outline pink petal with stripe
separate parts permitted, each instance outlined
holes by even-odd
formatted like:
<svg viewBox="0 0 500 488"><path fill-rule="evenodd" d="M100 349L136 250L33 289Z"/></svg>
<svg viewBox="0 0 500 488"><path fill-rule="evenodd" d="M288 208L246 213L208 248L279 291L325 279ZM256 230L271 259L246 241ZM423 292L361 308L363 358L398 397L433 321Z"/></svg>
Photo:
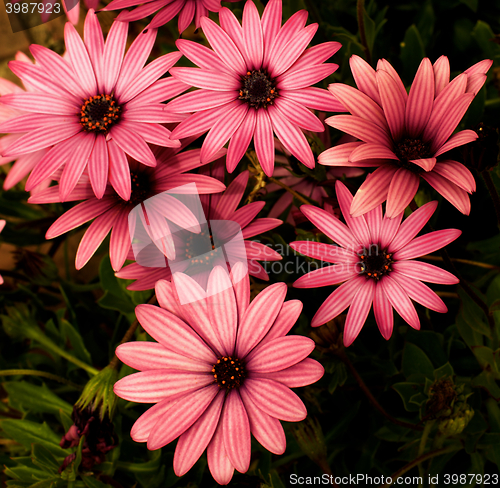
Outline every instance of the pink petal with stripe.
<svg viewBox="0 0 500 488"><path fill-rule="evenodd" d="M397 161L398 158L391 149L383 145L371 143L363 143L363 144L355 146L355 149L349 154L348 162L353 165L362 164L364 160L385 159ZM347 143L336 147L341 147L350 144L360 144L358 143Z"/></svg>
<svg viewBox="0 0 500 488"><path fill-rule="evenodd" d="M115 223L111 232L110 247L110 258L112 267L115 272L121 269L126 259L131 246L131 241L128 218L129 212L129 208L122 210Z"/></svg>
<svg viewBox="0 0 500 488"><path fill-rule="evenodd" d="M187 394L181 398L165 413L160 417L151 432L147 440L147 447L151 450L157 449L166 445L182 434L194 424L208 407L219 391L218 387L212 385Z"/></svg>
<svg viewBox="0 0 500 488"><path fill-rule="evenodd" d="M242 75L246 73L247 69L245 61L230 36L220 27L214 22L207 17L201 18L201 26L210 44L221 60L238 75Z"/></svg>
<svg viewBox="0 0 500 488"><path fill-rule="evenodd" d="M350 67L357 86L359 90L371 98L380 105L381 105L380 97L377 86L375 70L364 60L360 57L356 55L352 55L349 60Z"/></svg>
<svg viewBox="0 0 500 488"><path fill-rule="evenodd" d="M223 91L234 90L235 92L240 88L241 84L236 77L226 73L196 68L192 68L174 67L169 71L172 76L185 83L199 88L203 88L215 91Z"/></svg>
<svg viewBox="0 0 500 488"><path fill-rule="evenodd" d="M402 249L394 253L393 258L396 260L407 260L422 256L433 252L445 246L460 236L462 232L457 229L446 229L432 232L416 238Z"/></svg>
<svg viewBox="0 0 500 488"><path fill-rule="evenodd" d="M116 350L116 354L121 361L133 368L141 371L156 370L175 370L187 372L206 373L211 373L211 366L205 363L192 358L188 358L179 355L167 349L160 344L153 342L137 341L135 342L130 342L119 345Z"/></svg>
<svg viewBox="0 0 500 488"><path fill-rule="evenodd" d="M220 421L212 439L207 449L207 457L209 470L215 480L222 485L226 485L230 482L234 472L234 467L230 461L224 446L222 424Z"/></svg>
<svg viewBox="0 0 500 488"><path fill-rule="evenodd" d="M361 215L373 209L387 199L390 183L398 168L396 165L385 165L378 168L372 174L368 175L365 181L358 190L354 197L351 207L351 215L355 217Z"/></svg>
<svg viewBox="0 0 500 488"><path fill-rule="evenodd" d="M401 221L403 216L403 212L394 218L390 219L385 215L382 221L380 232L380 245L382 249L385 249L391 242L398 231L400 227Z"/></svg>
<svg viewBox="0 0 500 488"><path fill-rule="evenodd" d="M337 64L325 63L324 64L313 66L299 70L290 72L286 72L277 78L277 86L278 90L284 89L287 90L295 90L304 88L317 83L330 75L337 70L338 66Z"/></svg>
<svg viewBox="0 0 500 488"><path fill-rule="evenodd" d="M266 47L271 46L279 32L281 27L282 15L282 4L280 0L270 0L267 4L264 10L261 21L264 44Z"/></svg>
<svg viewBox="0 0 500 488"><path fill-rule="evenodd" d="M278 337L269 341L262 345L259 344L245 359L248 370L257 373L269 373L282 370L290 367L298 363L307 357L315 349L315 344L313 340L305 337L297 336L287 336L283 337Z"/></svg>
<svg viewBox="0 0 500 488"><path fill-rule="evenodd" d="M387 275L386 275L377 283L377 287L380 287L396 312L414 329L419 330L420 328L420 322L416 311L408 295L400 284L394 279Z"/></svg>
<svg viewBox="0 0 500 488"><path fill-rule="evenodd" d="M205 89L200 89L183 95L173 100L166 105L166 110L178 113L189 113L221 106L222 105L235 101L237 98L237 92L225 91L218 92Z"/></svg>
<svg viewBox="0 0 500 488"><path fill-rule="evenodd" d="M275 454L283 454L286 448L286 439L284 431L279 420L268 415L255 404L246 390L242 389L241 395L249 421L251 432L258 442L266 449Z"/></svg>
<svg viewBox="0 0 500 488"><path fill-rule="evenodd" d="M449 84L450 76L450 66L448 58L442 54L436 61L433 66L434 73L435 87L435 96L437 97L445 87Z"/></svg>
<svg viewBox="0 0 500 488"><path fill-rule="evenodd" d="M390 242L388 249L388 253L393 253L405 247L416 236L429 220L437 208L438 202L436 201L432 201L425 204L412 213L399 227L394 237Z"/></svg>
<svg viewBox="0 0 500 488"><path fill-rule="evenodd" d="M113 140L123 151L131 156L138 161L148 166L156 166L156 158L143 138L135 132L123 127L122 123L117 125L113 126L108 136L112 138Z"/></svg>
<svg viewBox="0 0 500 488"><path fill-rule="evenodd" d="M315 164L314 156L310 146L306 138L301 130L297 128L289 118L275 106L269 106L267 109L272 122L273 129L280 141L282 142L286 149L308 168L314 168Z"/></svg>
<svg viewBox="0 0 500 488"><path fill-rule="evenodd" d="M377 63L377 70L383 70L389 73L390 76L395 80L398 90L404 99L405 105L407 104L408 96L404 85L400 77L394 68L387 60L383 59L379 59Z"/></svg>
<svg viewBox="0 0 500 488"><path fill-rule="evenodd" d="M347 347L353 343L365 322L371 307L376 286L374 280L368 278L364 284L360 286L352 300L345 324L343 338L343 344Z"/></svg>
<svg viewBox="0 0 500 488"><path fill-rule="evenodd" d="M258 11L253 2L246 2L243 11L242 27L243 31L243 35L247 57L251 64L248 68L260 69L263 57L264 45L261 23Z"/></svg>
<svg viewBox="0 0 500 488"><path fill-rule="evenodd" d="M365 143L360 141L361 142L351 142L343 144L338 145L328 149L321 153L318 157L318 163L329 166L345 166L348 164L349 158L353 151L357 148L365 145Z"/></svg>
<svg viewBox="0 0 500 488"><path fill-rule="evenodd" d="M420 64L411 87L406 106L405 119L406 130L408 135L413 138L419 136L425 127L431 113L433 106L435 92L434 87L434 72L429 58L424 58Z"/></svg>
<svg viewBox="0 0 500 488"><path fill-rule="evenodd" d="M313 65L318 65L324 62L334 55L342 46L339 42L332 41L330 42L325 42L307 49L303 53L289 69L289 72L301 69Z"/></svg>
<svg viewBox="0 0 500 488"><path fill-rule="evenodd" d="M207 47L195 42L185 39L179 39L175 42L177 47L188 59L201 68L212 71L220 71L228 73L232 70L223 63L215 52Z"/></svg>
<svg viewBox="0 0 500 488"><path fill-rule="evenodd" d="M187 473L201 456L209 444L213 437L219 421L224 401L225 393L222 389L213 400L205 411L193 425L180 436L174 454L173 467L174 471L177 476L182 476Z"/></svg>
<svg viewBox="0 0 500 488"><path fill-rule="evenodd" d="M303 420L307 415L306 409L300 398L287 387L276 381L263 378L248 378L240 390L246 390L252 401L256 404L266 413L272 417L283 420L293 422Z"/></svg>
<svg viewBox="0 0 500 488"><path fill-rule="evenodd" d="M384 130L387 130L387 122L382 109L375 101L361 91L356 89L353 87L340 83L329 84L328 89L348 110L353 115L368 120Z"/></svg>
<svg viewBox="0 0 500 488"><path fill-rule="evenodd" d="M183 396L187 393L198 390L208 385L213 382L213 376L208 374L178 371L160 370L145 371L126 376L115 383L114 388L114 393L124 399L140 403L154 403L159 402L167 398L173 399Z"/></svg>
<svg viewBox="0 0 500 488"><path fill-rule="evenodd" d="M276 372L255 374L255 377L262 377L277 381L290 388L306 386L316 382L323 376L325 371L322 365L318 362L309 358L307 358L299 363L289 368ZM252 373L250 377L254 376Z"/></svg>
<svg viewBox="0 0 500 488"><path fill-rule="evenodd" d="M81 106L67 99L50 95L45 93L27 93L14 93L5 95L1 97L1 103L20 110L31 112L46 114L72 116L66 120L76 122L80 121L76 115L79 111ZM64 119L61 116L59 124L64 123Z"/></svg>
<svg viewBox="0 0 500 488"><path fill-rule="evenodd" d="M392 274L393 278L400 284L411 299L430 309L440 313L446 313L448 310L442 299L427 286L419 281L408 277L398 272Z"/></svg>
<svg viewBox="0 0 500 488"><path fill-rule="evenodd" d="M110 93L113 91L120 72L127 39L128 27L128 23L122 22L113 22L106 39L103 56L103 67L105 67L102 72L103 82L103 87L105 92Z"/></svg>
<svg viewBox="0 0 500 488"><path fill-rule="evenodd" d="M285 283L277 283L266 288L258 294L247 309L241 321L239 326L235 352L236 356L240 358L244 358L262 339L267 334L278 314L282 306L287 290Z"/></svg>
<svg viewBox="0 0 500 488"><path fill-rule="evenodd" d="M285 302L284 303L274 323L269 331L256 348L257 351L264 345L276 338L285 336L291 329L298 319L303 307L301 300L290 300Z"/></svg>
<svg viewBox="0 0 500 488"><path fill-rule="evenodd" d="M343 112L347 111L344 105L333 97L329 91L321 88L313 87L307 87L296 90L281 90L280 95L282 98L291 99L309 108L322 111L333 112Z"/></svg>
<svg viewBox="0 0 500 488"><path fill-rule="evenodd" d="M240 103L241 104L233 103L231 109L226 112L226 116L217 120L207 135L203 143L200 156L202 164L207 163L224 145L227 142L242 123L249 109L248 104Z"/></svg>
<svg viewBox="0 0 500 488"><path fill-rule="evenodd" d="M393 218L404 211L405 209L413 199L418 189L420 180L418 176L412 172L404 168L399 168L392 177L387 197L386 214L388 218Z"/></svg>
<svg viewBox="0 0 500 488"><path fill-rule="evenodd" d="M119 208L116 207L98 216L90 225L80 242L76 255L75 266L77 270L81 269L91 258L95 253L102 242L110 231L118 216Z"/></svg>
<svg viewBox="0 0 500 488"><path fill-rule="evenodd" d="M366 282L366 278L362 276L357 276L339 286L322 304L314 316L311 322L311 327L316 327L322 325L336 317L348 307L360 287Z"/></svg>
<svg viewBox="0 0 500 488"><path fill-rule="evenodd" d="M445 160L436 164L433 172L449 180L456 185L469 193L476 191L476 185L475 180L471 172L462 164L455 161Z"/></svg>
<svg viewBox="0 0 500 488"><path fill-rule="evenodd" d="M411 278L428 282L442 284L456 284L460 281L454 275L438 267L431 264L419 261L399 261L392 264L393 269L399 273Z"/></svg>
<svg viewBox="0 0 500 488"><path fill-rule="evenodd" d="M383 145L391 149L392 147L392 142L386 130L381 128L372 122L353 115L336 115L325 120L326 123L331 126L365 142L379 145Z"/></svg>
<svg viewBox="0 0 500 488"><path fill-rule="evenodd" d="M359 261L359 257L353 250L345 249L341 247L333 245L321 243L314 241L296 241L289 244L292 249L304 255L317 259L333 263L351 263L353 264Z"/></svg>
<svg viewBox="0 0 500 488"><path fill-rule="evenodd" d="M250 425L244 404L237 390L232 390L227 396L224 405L221 418L223 437L225 449L231 463L239 472L244 473L248 470L250 464L251 454L251 440Z"/></svg>
<svg viewBox="0 0 500 488"><path fill-rule="evenodd" d="M435 172L423 173L421 176L437 191L461 212L466 215L470 215L471 204L467 192L450 181Z"/></svg>
<svg viewBox="0 0 500 488"><path fill-rule="evenodd" d="M322 132L326 129L323 124L318 117L317 117L309 110L305 108L300 104L292 100L280 97L276 101L275 106L294 124L302 128L302 129L317 132Z"/></svg>
<svg viewBox="0 0 500 488"><path fill-rule="evenodd" d="M255 132L257 117L257 111L249 109L246 113L246 115L241 124L234 133L230 141L226 158L227 172L232 173L245 154Z"/></svg>
<svg viewBox="0 0 500 488"><path fill-rule="evenodd" d="M373 301L373 307L375 319L378 327L384 339L389 340L392 334L394 321L393 310L391 305L384 292L382 287L376 285Z"/></svg>
<svg viewBox="0 0 500 488"><path fill-rule="evenodd" d="M172 131L171 136L172 139L183 139L195 135L197 136L209 130L220 117L227 112L228 108L233 105L232 101L231 104L227 104L220 107L217 107L195 113L181 123Z"/></svg>
<svg viewBox="0 0 500 488"><path fill-rule="evenodd" d="M399 89L397 82L394 79L387 71L381 69L376 72L376 79L382 106L392 137L396 141L400 139L405 129L406 99Z"/></svg>
<svg viewBox="0 0 500 488"><path fill-rule="evenodd" d="M275 148L274 143L273 130L270 118L266 109L262 109L257 110L254 138L254 143L257 157L264 172L267 176L272 176L274 168L274 162Z"/></svg>
<svg viewBox="0 0 500 488"><path fill-rule="evenodd" d="M349 250L357 249L359 246L351 230L344 224L323 209L320 209L311 205L303 205L299 208L303 214L320 230L335 242L339 243L340 245Z"/></svg>
<svg viewBox="0 0 500 488"><path fill-rule="evenodd" d="M107 141L107 146L109 157L109 182L117 193L123 200L128 201L131 195L131 179L130 170L126 154L113 140Z"/></svg>
<svg viewBox="0 0 500 488"><path fill-rule="evenodd" d="M102 198L105 191L108 180L108 171L109 163L107 147L104 135L98 134L95 141L88 163L88 171L91 184L97 198Z"/></svg>
<svg viewBox="0 0 500 488"><path fill-rule="evenodd" d="M477 133L471 130L464 130L455 134L443 145L441 147L435 154L434 156L437 157L446 152L456 147L475 141L478 137Z"/></svg>

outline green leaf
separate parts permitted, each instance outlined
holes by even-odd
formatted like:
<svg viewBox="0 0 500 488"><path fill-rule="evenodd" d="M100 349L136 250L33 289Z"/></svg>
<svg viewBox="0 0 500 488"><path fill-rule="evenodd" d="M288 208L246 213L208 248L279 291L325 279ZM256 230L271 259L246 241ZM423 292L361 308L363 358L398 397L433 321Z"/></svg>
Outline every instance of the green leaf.
<svg viewBox="0 0 500 488"><path fill-rule="evenodd" d="M64 410L60 409L59 412L60 419L65 431L66 433L74 423L70 415L67 414Z"/></svg>
<svg viewBox="0 0 500 488"><path fill-rule="evenodd" d="M89 488L107 488L111 486L102 482L91 476L81 476L81 478L85 485Z"/></svg>
<svg viewBox="0 0 500 488"><path fill-rule="evenodd" d="M488 371L484 371L480 374L471 380L471 387L478 387L482 388L488 392L497 402L500 401L500 389L492 375Z"/></svg>
<svg viewBox="0 0 500 488"><path fill-rule="evenodd" d="M479 19L472 31L472 35L481 49L485 57L493 59L500 55L500 46L492 41L495 36L489 24Z"/></svg>
<svg viewBox="0 0 500 488"><path fill-rule="evenodd" d="M459 288L458 293L461 299L462 304L460 312L466 323L475 331L490 338L491 338L491 335L489 327L485 322L486 318L481 308L473 301L471 297Z"/></svg>
<svg viewBox="0 0 500 488"><path fill-rule="evenodd" d="M367 46L369 52L373 54L373 50L376 32L376 26L374 21L369 17L368 13L364 9L363 15L365 31Z"/></svg>
<svg viewBox="0 0 500 488"><path fill-rule="evenodd" d="M417 383L403 382L392 385L392 388L399 394L403 401L405 409L410 412L415 412L419 410L419 405L411 403L411 399L417 394L422 392L422 385Z"/></svg>
<svg viewBox="0 0 500 488"><path fill-rule="evenodd" d="M98 300L98 304L102 307L108 309L115 310L126 314L134 312L135 308L134 304L130 301L123 298L118 297L107 291L106 291L104 295Z"/></svg>
<svg viewBox="0 0 500 488"><path fill-rule="evenodd" d="M21 405L27 410L38 412L58 414L60 409L70 414L72 411L72 406L67 402L63 400L55 394L44 384L39 386L23 381L17 382L7 382L3 384L4 388L8 394L10 403L11 397L15 399L17 403Z"/></svg>
<svg viewBox="0 0 500 488"><path fill-rule="evenodd" d="M461 3L467 5L473 12L477 12L478 4L478 0L460 0Z"/></svg>
<svg viewBox="0 0 500 488"><path fill-rule="evenodd" d="M497 402L496 402L491 398L487 400L486 405L490 427L492 432L500 433L500 408Z"/></svg>
<svg viewBox="0 0 500 488"><path fill-rule="evenodd" d="M51 473L57 473L58 470L61 463L57 461L57 460L50 451L43 446L39 444L33 444L32 451L32 460L34 464Z"/></svg>
<svg viewBox="0 0 500 488"><path fill-rule="evenodd" d="M403 65L406 78L409 79L415 74L422 60L425 56L425 51L423 42L419 32L415 24L413 24L406 31L403 42L401 43L400 58Z"/></svg>
<svg viewBox="0 0 500 488"><path fill-rule="evenodd" d="M403 352L402 367L402 371L406 378L413 374L421 374L433 379L434 367L426 354L417 346L407 341Z"/></svg>
<svg viewBox="0 0 500 488"><path fill-rule="evenodd" d="M65 319L61 318L59 321L59 325L63 339L65 343L69 341L74 351L76 356L84 361L89 364L92 364L91 356L89 352L86 348L83 339L78 331Z"/></svg>
<svg viewBox="0 0 500 488"><path fill-rule="evenodd" d="M15 420L7 419L5 420L0 420L0 427L4 430L8 437L13 439L28 449L30 449L33 443L42 445L48 449L51 453L57 457L65 457L70 453L59 446L60 436L56 435L45 422L41 424L26 420Z"/></svg>
<svg viewBox="0 0 500 488"><path fill-rule="evenodd" d="M458 315L456 322L457 329L460 335L465 342L469 347L473 347L479 345L483 345L483 336L468 325L462 316Z"/></svg>
<svg viewBox="0 0 500 488"><path fill-rule="evenodd" d="M491 348L484 346L473 346L471 349L476 357L482 369L491 373L496 379L500 379L500 374L498 369L497 360L493 351Z"/></svg>
<svg viewBox="0 0 500 488"><path fill-rule="evenodd" d="M442 366L441 367L434 370L434 378L437 380L441 378L451 377L454 376L454 371L452 365L448 362Z"/></svg>

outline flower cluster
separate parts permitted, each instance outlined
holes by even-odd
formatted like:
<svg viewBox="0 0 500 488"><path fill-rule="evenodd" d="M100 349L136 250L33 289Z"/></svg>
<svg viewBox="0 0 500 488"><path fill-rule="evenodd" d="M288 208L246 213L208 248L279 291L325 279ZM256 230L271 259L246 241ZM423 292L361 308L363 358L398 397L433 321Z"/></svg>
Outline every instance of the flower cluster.
<svg viewBox="0 0 500 488"><path fill-rule="evenodd" d="M368 62L355 54L348 59L356 87L344 83L348 69L330 61L342 47L323 29L320 44L311 45L320 25L307 23L308 11L284 9L281 0L225 6L218 0L113 0L101 9L114 19L108 30L95 11L99 0L84 0L89 12L79 25L80 2L64 5L68 18L58 52L36 43L29 47L33 59L20 52L8 66L24 87L0 78L0 164L5 171L4 190L22 186L32 195L14 209L2 201L0 211L13 220L5 239L27 224L18 221L30 214L53 244L48 253L53 258L64 235L87 224L74 256L77 271L105 252L99 278L106 295L93 297L108 313L100 324L115 348L123 317L133 323L101 377L94 367L78 330L65 319L66 310L76 319L79 308L71 306L72 291L95 292L96 282L70 284L67 242L64 247L67 277L54 288L56 267L43 274L40 250L17 250L17 269L0 277L2 287L10 287L11 279L39 277L30 298L39 301L60 290L65 309L51 312L43 329L26 313L20 326L30 328L23 338L46 347L94 376L85 389L100 392L93 402L73 411L73 424L47 459L59 455L64 460L58 474L72 485L101 486L111 479L106 473L93 484L87 476L119 442L112 425L113 414L123 406L114 395L134 403L156 404L134 419L130 437L155 451L178 439L172 464L176 476L184 476L206 451L209 471L218 484L229 484L235 471L246 474L252 461L252 436L269 452L281 456L287 447L282 422L302 422L310 409L323 414L310 386L322 379L325 371L337 371L326 390L334 391L343 375L330 353L352 367L342 347L352 345L365 324L376 323L384 339L390 340L398 322L418 331L431 312L447 313L446 299L462 298L458 293L434 291L423 282L441 285L461 284L491 325L474 323L475 331L494 343L498 338L495 293L487 294L488 305L458 274L444 250L442 259L449 271L423 261L461 236L461 229L432 230L442 196L463 214L470 215L476 175L464 165L457 150L479 138L469 120L457 130L472 102L483 89L492 61L485 58L451 79L449 58L422 59L409 88L386 58L371 66L369 44L359 30ZM302 438L310 431L320 445L316 452L302 439L305 452L326 474L330 469L319 422L313 419L294 430ZM473 415L463 397L439 435L460 435ZM475 385L488 389L495 380L487 353L467 336L467 344L480 359L484 375ZM495 200L500 222L498 182L482 164L480 173ZM6 307L4 331L15 340L23 334L11 330L15 307ZM288 264L303 262L318 268L306 274L289 272ZM46 398L41 412L62 411L67 406ZM120 361L138 371L117 380ZM423 411L424 395L415 393L409 400ZM331 287L329 296L297 289ZM287 291L306 302L311 297L304 314L301 300L284 301ZM178 31L169 32L161 27L178 17ZM54 343L56 336L75 351L75 357ZM287 262L279 274L266 263ZM422 456L430 426L422 436L418 456ZM291 388L307 387L302 400ZM275 250L278 246L291 252L285 258ZM112 326L107 323L114 312L121 314ZM76 375L62 381L74 388ZM52 381L55 375L44 370L41 375ZM114 459L107 473L122 465ZM9 401L9 408L30 411ZM17 290L4 298L17 300ZM101 403L106 416L96 414ZM403 371L410 359L405 351ZM310 328L324 326L321 334ZM297 322L296 335L288 335Z"/></svg>

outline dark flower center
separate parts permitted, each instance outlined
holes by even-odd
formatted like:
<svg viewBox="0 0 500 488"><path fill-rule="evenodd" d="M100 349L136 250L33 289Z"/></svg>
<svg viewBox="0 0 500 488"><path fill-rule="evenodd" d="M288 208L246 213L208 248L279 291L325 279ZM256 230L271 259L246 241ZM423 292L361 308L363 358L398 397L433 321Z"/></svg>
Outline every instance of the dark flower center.
<svg viewBox="0 0 500 488"><path fill-rule="evenodd" d="M120 119L121 107L117 104L112 95L100 94L86 99L81 108L80 117L80 122L85 131L90 132L106 132Z"/></svg>
<svg viewBox="0 0 500 488"><path fill-rule="evenodd" d="M217 361L212 368L212 372L214 375L215 381L219 387L230 390L241 386L246 376L246 372L243 364L239 359L235 358L222 356Z"/></svg>
<svg viewBox="0 0 500 488"><path fill-rule="evenodd" d="M391 271L391 265L394 261L392 259L392 254L390 254L385 250L380 250L378 245L372 244L368 249L365 248L357 254L360 256L360 263L361 273L365 275L368 278L374 279L378 281L381 277L387 274Z"/></svg>
<svg viewBox="0 0 500 488"><path fill-rule="evenodd" d="M131 196L129 201L135 206L143 202L149 198L150 194L150 181L148 173L140 172L136 173L131 171Z"/></svg>
<svg viewBox="0 0 500 488"><path fill-rule="evenodd" d="M186 240L185 245L185 255L187 259L191 260L191 265L201 265L206 266L210 265L219 254L219 250L215 248L212 235L207 232L202 232L198 234L191 233ZM207 252L208 248L212 251Z"/></svg>
<svg viewBox="0 0 500 488"><path fill-rule="evenodd" d="M271 78L265 70L253 70L252 72L248 71L242 80L242 87L239 93L239 99L247 102L251 106L257 109L261 107L265 108L273 103L273 99L278 96L275 84L275 80Z"/></svg>
<svg viewBox="0 0 500 488"><path fill-rule="evenodd" d="M421 139L404 138L396 144L394 149L395 155L399 158L400 164L402 167L419 173L422 169L417 165L411 162L411 160L431 158L430 149L430 144L422 141Z"/></svg>

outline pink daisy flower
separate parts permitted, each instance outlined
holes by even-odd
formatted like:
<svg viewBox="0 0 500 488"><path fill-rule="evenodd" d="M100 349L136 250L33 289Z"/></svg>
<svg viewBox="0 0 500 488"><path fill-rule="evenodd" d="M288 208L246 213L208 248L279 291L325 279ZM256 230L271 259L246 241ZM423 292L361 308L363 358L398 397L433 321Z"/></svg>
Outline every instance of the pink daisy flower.
<svg viewBox="0 0 500 488"><path fill-rule="evenodd" d="M254 241L246 240L272 229L282 224L282 221L274 218L255 218L265 205L264 201L255 202L237 208L245 192L250 172L244 171L235 178L222 194L200 195L204 215L197 217L199 222L217 220L234 221L241 229L244 242L249 275L268 281L269 279L267 272L257 261L270 261L281 260L282 256L264 244ZM154 288L157 281L162 279L171 280L172 272L166 259L164 267L146 267L136 262L126 266L115 275L122 279L132 279L136 281L127 287L131 290L145 290ZM190 249L185 246L196 247L196 243L185 237L178 240L179 246L176 250L176 255L189 254ZM220 181L224 180L224 160L216 164L210 175ZM211 171L206 166L199 171L207 174ZM211 262L206 264L210 271L214 268ZM220 264L226 266L224 258ZM196 255L192 258L196 262ZM133 254L130 258L134 259Z"/></svg>
<svg viewBox="0 0 500 488"><path fill-rule="evenodd" d="M230 9L222 8L219 13L220 26L206 17L201 18L201 26L213 50L191 41L181 39L176 42L178 49L199 68L173 68L170 72L177 79L201 89L186 94L170 102L166 107L177 113L194 113L174 129L171 137L178 138L201 134L209 130L202 147L202 163L229 141L226 169L231 173L242 158L253 138L256 154L265 173L271 177L274 166L274 133L290 153L311 169L315 165L314 156L302 129L319 132L324 130L323 124L309 109L328 111L344 110L341 105L323 89L309 87L335 72L339 65L323 63L342 46L337 42L324 43L305 50L317 30L317 23L305 27L307 12L303 10L296 13L281 27L281 0L269 0L261 19L254 3L248 0L244 7L242 27Z"/></svg>
<svg viewBox="0 0 500 488"><path fill-rule="evenodd" d="M87 168L93 191L99 199L103 196L108 180L122 198L129 200L131 188L130 173L126 159L126 153L146 166L154 166L157 161L147 143L170 147L179 147L181 142L170 139L170 131L160 124L181 120L182 116L170 114L161 102L184 91L188 86L172 78L160 78L180 57L180 53L170 53L160 57L143 69L144 64L153 46L156 36L156 29L150 29L139 35L123 58L127 37L128 23L113 23L105 44L102 31L94 11L90 9L85 22L85 43L70 22L65 25L65 37L68 61L43 46L32 45L30 49L36 61L36 65L15 61L8 63L11 70L33 89L28 93L13 93L0 97L0 103L24 111L25 114L0 124L0 133L26 133L4 150L2 156L7 157L33 153L43 149L51 148L30 174L26 186L27 192L64 166L59 187L63 202L75 186L83 172ZM110 154L112 142L114 154Z"/></svg>
<svg viewBox="0 0 500 488"><path fill-rule="evenodd" d="M224 191L225 185L210 176L183 173L200 166L199 149L177 154L175 150L155 147L155 166L149 167L134 161L128 162L124 156L133 185L129 200L124 200L111 185L107 185L101 199L94 195L90 179L85 175L65 200L69 201L84 200L57 219L47 231L46 238L51 239L72 230L89 221L94 220L83 236L76 254L76 269L80 269L89 261L109 232L111 232L110 245L110 258L113 269L117 271L122 267L131 248L131 236L134 232L129 225L129 215L133 209L142 204L150 198L160 195L161 205L152 212L148 205L149 218L157 229L168 229L168 221L183 227L187 225L194 229L199 228L198 222L190 210L179 201L166 194L163 200L161 194L184 185L193 184L193 194L203 194ZM40 192L29 198L28 203L51 203L60 201L60 185L56 185ZM118 160L121 156L118 146L112 141L108 141L109 154ZM162 244L168 248L168 242L162 240Z"/></svg>
<svg viewBox="0 0 500 488"><path fill-rule="evenodd" d="M117 20L130 22L144 18L160 10L150 23L148 27L153 28L157 28L167 23L178 14L178 28L180 35L185 31L194 19L196 28L200 28L200 22L201 18L209 15L209 11L214 12L218 12L221 8L221 0L114 0L101 10L108 11L115 10L140 5L142 5L130 12L126 11L122 12L117 18ZM240 0L225 0L229 2L234 2Z"/></svg>
<svg viewBox="0 0 500 488"><path fill-rule="evenodd" d="M372 303L376 322L384 339L390 339L393 327L393 308L414 329L420 329L419 318L411 299L432 310L443 313L447 311L447 307L439 297L421 281L444 284L456 284L459 280L450 273L430 264L412 259L435 251L447 245L460 235L462 231L455 229L440 230L415 238L433 214L438 202L429 202L413 213L401 224L403 212L393 218L382 217L382 206L378 206L363 216L351 217L349 210L354 199L344 184L337 180L336 185L337 198L347 226L322 209L307 205L302 206L301 210L314 225L340 246L308 241L299 241L289 244L293 249L305 255L333 264L308 273L294 282L294 287L311 288L343 283L323 302L310 324L315 327L323 324L339 315L350 305L345 324L344 343L347 347L355 340L368 316Z"/></svg>
<svg viewBox="0 0 500 488"><path fill-rule="evenodd" d="M1 221L0 219L0 233L1 233L6 224L6 221L2 219ZM0 285L4 283L4 280L2 276L0 274Z"/></svg>
<svg viewBox="0 0 500 488"><path fill-rule="evenodd" d="M378 167L363 183L354 197L351 215L356 217L368 212L387 200L386 214L390 219L401 213L412 200L418 189L421 177L425 180L438 192L464 214L470 214L470 203L468 193L475 191L475 181L469 170L459 163L446 158L445 153L454 148L475 140L478 134L471 130L464 130L452 135L473 99L486 80L486 73L492 64L492 60L483 60L465 71L450 82L450 68L448 58L443 55L432 65L428 58L423 58L408 95L400 78L388 61L379 59L376 71L358 56L353 55L350 60L351 69L358 88L338 83L330 84L329 89L351 115L336 115L325 120L328 124L361 140L332 148L321 154L317 160L322 164L332 166Z"/></svg>
<svg viewBox="0 0 500 488"><path fill-rule="evenodd" d="M320 363L306 357L314 350L314 341L303 336L285 336L300 315L302 304L299 300L284 301L287 289L283 282L266 287L250 304L249 279L240 262L231 273L232 287L227 272L216 266L209 278L208 295L187 275L175 272L172 283L160 280L156 286L156 296L161 307L140 304L136 309L137 318L143 327L158 343L136 342L120 345L115 352L122 361L141 372L126 377L115 383L114 392L126 400L143 403L157 403L137 419L131 431L132 440L146 443L151 450L163 447L179 437L175 451L173 465L176 476L184 476L207 448L208 465L214 479L221 484L229 483L235 469L243 473L248 470L251 457L251 433L266 450L279 455L285 451L286 439L280 420L293 422L303 420L307 414L304 404L290 388L308 385L322 377L324 370ZM178 295L185 293L196 298L196 302L180 306Z"/></svg>

